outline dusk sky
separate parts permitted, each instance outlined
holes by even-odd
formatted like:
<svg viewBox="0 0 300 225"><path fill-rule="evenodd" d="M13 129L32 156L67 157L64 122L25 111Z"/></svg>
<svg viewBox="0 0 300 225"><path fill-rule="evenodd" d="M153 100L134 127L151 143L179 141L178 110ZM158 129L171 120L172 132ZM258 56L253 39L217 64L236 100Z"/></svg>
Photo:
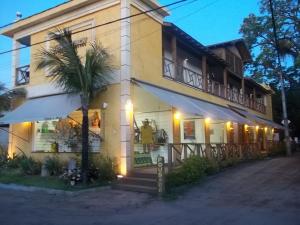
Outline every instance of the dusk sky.
<svg viewBox="0 0 300 225"><path fill-rule="evenodd" d="M244 18L251 13L258 14L258 0L245 0L241 1L231 0L199 0L181 7L173 6L170 9L177 8L171 11L171 16L165 19L173 22L199 41L203 44L206 45L230 40L240 38L239 29ZM58 4L64 2L64 0L50 0L46 1L38 0L6 0L1 1L0 18L0 25L4 25L15 20L17 10L22 13L23 17L27 17L35 13L45 10ZM0 82L4 82L9 87L11 83L10 79L11 73L11 53L0 55ZM8 50L12 48L12 44L10 39L0 35L0 51ZM160 0L159 2L163 5L176 1L174 0ZM25 62L27 59L22 58L20 62Z"/></svg>

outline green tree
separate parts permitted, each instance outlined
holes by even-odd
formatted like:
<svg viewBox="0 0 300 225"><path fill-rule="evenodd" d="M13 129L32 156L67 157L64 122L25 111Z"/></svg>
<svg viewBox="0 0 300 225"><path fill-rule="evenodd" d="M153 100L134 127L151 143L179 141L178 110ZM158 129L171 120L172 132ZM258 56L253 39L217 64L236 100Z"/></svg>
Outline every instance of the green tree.
<svg viewBox="0 0 300 225"><path fill-rule="evenodd" d="M22 88L18 88L11 90L7 89L3 83L0 83L0 115L1 117L1 113L5 111L9 111L11 108L12 102L15 98L19 97L23 97L26 95L26 91Z"/></svg>
<svg viewBox="0 0 300 225"><path fill-rule="evenodd" d="M241 27L240 32L251 50L253 57L253 61L247 67L248 71L252 74L253 78L260 82L272 83L276 88L278 84L279 72L278 65L276 61L276 51L272 23L271 14L269 4L269 0L260 0L260 15L251 14L246 18L245 18ZM300 5L298 0L273 0L274 7L274 11L279 42L279 50L284 62L282 66L285 80L288 87L292 83L299 82L300 68Z"/></svg>
<svg viewBox="0 0 300 225"><path fill-rule="evenodd" d="M64 89L65 92L71 94L79 94L81 98L82 122L82 174L83 182L87 185L88 177L89 160L88 153L89 133L88 112L91 101L98 92L104 91L109 82L112 69L111 57L107 50L98 43L91 43L84 56L80 56L78 52L78 48L72 40L72 33L66 29L63 30L57 29L57 31L50 34L56 44L48 49L42 49L36 56L37 70L47 70L52 76L52 81L58 86Z"/></svg>

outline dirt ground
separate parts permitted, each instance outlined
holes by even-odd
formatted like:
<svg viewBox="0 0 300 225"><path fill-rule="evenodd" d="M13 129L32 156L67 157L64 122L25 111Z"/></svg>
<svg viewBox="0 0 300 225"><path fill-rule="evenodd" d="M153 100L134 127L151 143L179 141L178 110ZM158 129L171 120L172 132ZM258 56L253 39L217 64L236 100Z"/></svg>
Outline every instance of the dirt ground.
<svg viewBox="0 0 300 225"><path fill-rule="evenodd" d="M125 224L150 225L155 224L171 225L182 224L187 225L191 224L204 225L268 225L300 225L300 154L288 158L278 158L242 164L211 177L201 184L194 186L176 200L170 201L162 201L146 194L113 190L104 190L97 192L79 194L74 196L46 194L41 192L29 192L6 190L0 190L0 225L86 225L109 224L114 225Z"/></svg>

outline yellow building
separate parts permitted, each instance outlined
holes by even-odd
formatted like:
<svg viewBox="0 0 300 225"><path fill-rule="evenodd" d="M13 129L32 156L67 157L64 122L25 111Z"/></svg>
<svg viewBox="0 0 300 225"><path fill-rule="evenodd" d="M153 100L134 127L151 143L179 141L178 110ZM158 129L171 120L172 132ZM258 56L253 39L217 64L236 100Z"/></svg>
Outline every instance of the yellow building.
<svg viewBox="0 0 300 225"><path fill-rule="evenodd" d="M42 48L48 49L51 44L49 32L57 28L67 28L74 33L73 41L80 44L78 52L84 52L90 42L97 40L113 54L113 63L116 69L112 74L113 81L106 90L96 98L90 111L90 142L92 155L102 153L116 159L121 173L125 174L137 166L155 164L158 155L164 156L166 161L171 162L177 157L183 158L192 153L185 150L191 146L203 153L209 149L214 149L220 146L249 146L253 144L263 151L267 149L269 141L273 140L274 128L281 128L272 119L271 89L243 76L243 67L251 58L244 40L236 40L205 47L174 24L164 22L164 17L168 15L167 10L160 8L145 14L136 14L160 7L156 0L73 0L24 19L20 19L15 23L2 29L0 33L13 39L13 50L23 46L29 46L30 51L17 50L12 52L12 75L13 87L25 87L28 95L12 112L7 114L0 122L10 124L9 151L10 155L21 151L40 160L56 151L63 160L73 157L76 152L80 152L80 143L75 134L81 121L79 96L69 96L51 82L51 75L45 71L35 71L35 55ZM149 128L153 133L153 140L143 141L141 131L146 129L149 140ZM27 54L28 64L22 65L23 54ZM182 146L182 151L172 152L176 146ZM152 128L142 127L146 124ZM142 153L149 150L148 154Z"/></svg>

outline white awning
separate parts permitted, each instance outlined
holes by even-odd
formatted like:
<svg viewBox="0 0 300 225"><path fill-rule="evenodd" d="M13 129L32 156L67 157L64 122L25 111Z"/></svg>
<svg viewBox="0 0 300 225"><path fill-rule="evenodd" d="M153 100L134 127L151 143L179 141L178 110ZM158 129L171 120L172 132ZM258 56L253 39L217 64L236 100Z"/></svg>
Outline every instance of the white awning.
<svg viewBox="0 0 300 225"><path fill-rule="evenodd" d="M80 108L81 104L80 98L79 96L64 94L56 95L37 98L29 99L24 103L12 111L7 113L4 117L0 118L0 124L11 124L25 122L41 121L46 120L65 118L72 112Z"/></svg>
<svg viewBox="0 0 300 225"><path fill-rule="evenodd" d="M172 106L182 112L201 116L205 118L209 118L213 119L229 121L235 122L243 124L249 124L249 125L253 124L252 122L237 113L234 112L228 108L221 106L216 105L211 103L190 97L164 89L147 84L137 81L138 85L145 90L150 93L154 95L160 99L167 104Z"/></svg>
<svg viewBox="0 0 300 225"><path fill-rule="evenodd" d="M234 107L231 107L232 110L237 112L245 116L249 119L259 124L261 124L274 128L280 129L284 129L285 128L281 125L274 122L270 120L265 119L260 117L245 110Z"/></svg>

